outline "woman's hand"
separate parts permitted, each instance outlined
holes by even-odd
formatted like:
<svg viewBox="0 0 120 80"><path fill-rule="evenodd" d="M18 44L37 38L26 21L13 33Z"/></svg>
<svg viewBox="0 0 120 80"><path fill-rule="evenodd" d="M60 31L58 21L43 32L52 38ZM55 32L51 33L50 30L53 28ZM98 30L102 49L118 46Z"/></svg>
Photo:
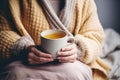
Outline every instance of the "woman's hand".
<svg viewBox="0 0 120 80"><path fill-rule="evenodd" d="M56 58L60 61L58 62L74 62L77 58L77 54L79 51L76 45L77 44L71 43L69 44L65 47L61 49L62 50L58 52L58 57Z"/></svg>
<svg viewBox="0 0 120 80"><path fill-rule="evenodd" d="M37 64L41 64L46 63L53 61L52 55L42 52L35 47L33 46L31 47L29 47L28 60L29 64L33 64L33 65Z"/></svg>

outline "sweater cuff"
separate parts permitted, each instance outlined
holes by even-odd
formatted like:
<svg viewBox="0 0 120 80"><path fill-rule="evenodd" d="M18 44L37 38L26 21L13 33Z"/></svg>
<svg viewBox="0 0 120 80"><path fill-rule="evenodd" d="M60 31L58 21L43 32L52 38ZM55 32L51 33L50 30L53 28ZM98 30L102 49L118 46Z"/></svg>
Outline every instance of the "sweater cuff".
<svg viewBox="0 0 120 80"><path fill-rule="evenodd" d="M79 39L75 39L75 44L76 44L79 51L78 50L77 56L77 60L81 60L80 61L82 60L80 59L85 57L85 47Z"/></svg>
<svg viewBox="0 0 120 80"><path fill-rule="evenodd" d="M87 64L90 63L91 59L93 58L93 54L91 54L92 52L90 48L91 47L87 45L87 43L91 43L89 41L85 40L83 36L79 35L76 35L75 37L75 41L78 47L81 51L82 54L80 55L83 55L79 57L78 55L78 61L79 59L82 63L83 62Z"/></svg>
<svg viewBox="0 0 120 80"><path fill-rule="evenodd" d="M29 36L24 36L22 37L15 42L12 46L11 49L11 53L15 54L13 55L15 56L20 55L21 51L25 50L28 46L32 45L36 45L35 44L31 37Z"/></svg>

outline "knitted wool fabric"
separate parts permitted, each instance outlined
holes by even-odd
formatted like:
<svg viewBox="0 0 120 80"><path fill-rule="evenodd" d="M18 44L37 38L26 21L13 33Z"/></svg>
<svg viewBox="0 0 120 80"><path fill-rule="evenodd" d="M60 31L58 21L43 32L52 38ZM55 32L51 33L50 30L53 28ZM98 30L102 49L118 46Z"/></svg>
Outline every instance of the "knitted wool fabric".
<svg viewBox="0 0 120 80"><path fill-rule="evenodd" d="M55 29L56 28L55 25L57 26L57 29L59 29L63 28L64 32L65 30L66 32L67 33L73 37L71 33L67 30L67 27L69 27L70 23L71 22L74 9L75 5L75 1L73 0L66 0L65 6L62 11L61 13L60 11L61 15L60 13L60 18L59 18L52 7L52 6L49 0L44 0L42 4L45 4L42 6L46 13L46 17L48 17L48 20L50 24L51 22L51 26ZM20 54L21 51L25 48L26 48L31 45L34 45L34 41L31 41L33 40L29 37L31 36L25 36L27 37L23 36L21 39L17 40L18 41L14 43L11 49L11 52L16 55ZM71 16L69 17L69 11L70 13ZM66 16L67 14L68 16ZM53 22L54 20L54 24Z"/></svg>
<svg viewBox="0 0 120 80"><path fill-rule="evenodd" d="M44 11L49 23L53 29L57 29L66 31L66 32L69 36L73 36L72 35L68 30L70 26L70 24L72 20L74 10L75 6L75 0L65 0L65 4L64 8L63 8L58 16L57 15L52 7L52 6L49 0L43 0L42 2L42 6Z"/></svg>
<svg viewBox="0 0 120 80"><path fill-rule="evenodd" d="M32 40L30 36L24 36L22 37L15 42L11 47L11 53L15 55L13 56L18 56L23 53L20 52L22 51L28 49L26 48L32 45L35 45L33 40Z"/></svg>
<svg viewBox="0 0 120 80"><path fill-rule="evenodd" d="M8 23L2 14L0 14L0 65L3 65L4 61L5 61L14 55L10 53L10 48L13 43L17 41L18 38L19 40L20 36L15 32L13 32L11 27L10 26L9 21Z"/></svg>
<svg viewBox="0 0 120 80"><path fill-rule="evenodd" d="M76 3L73 18L70 27L69 31L75 36L75 40L81 43L85 48L85 57L81 59L81 61L90 66L93 71L94 80L107 80L107 72L109 71L110 67L103 62L99 57L99 53L100 53L102 48L101 45L102 40L104 36L103 30L100 23L98 19L96 7L94 1L95 0L76 0ZM40 5L36 0L9 0L11 15L17 30L18 31L14 31L5 27L3 31L3 25L2 28L0 27L1 30L0 35L0 43L3 43L1 44L0 45L0 54L3 59L6 59L6 54L9 53L9 59L11 55L9 52L10 46L12 46L14 42L18 40L20 37L22 34L22 36L29 35L31 36L35 43L36 44L40 44L40 34L43 30L50 29L51 27L48 22ZM0 24L4 24L4 22L0 23ZM12 36L13 34L14 36L14 37ZM4 48L5 50L5 51L3 50ZM11 28L10 25L9 27ZM19 32L20 34L18 34Z"/></svg>

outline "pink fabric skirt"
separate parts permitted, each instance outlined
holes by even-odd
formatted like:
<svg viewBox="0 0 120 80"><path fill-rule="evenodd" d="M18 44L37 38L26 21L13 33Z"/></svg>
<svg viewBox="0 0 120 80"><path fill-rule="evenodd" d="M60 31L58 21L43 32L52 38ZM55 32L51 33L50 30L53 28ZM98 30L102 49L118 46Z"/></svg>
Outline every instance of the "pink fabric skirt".
<svg viewBox="0 0 120 80"><path fill-rule="evenodd" d="M5 70L7 71L0 73L0 75L6 74L3 76L5 77L1 76L4 77L0 79L1 80L93 80L92 75L92 70L86 65L79 61L75 61L74 63L56 63L58 64L53 63L45 64L37 66L28 66L24 65L19 61L15 61L17 62L14 62L7 66Z"/></svg>

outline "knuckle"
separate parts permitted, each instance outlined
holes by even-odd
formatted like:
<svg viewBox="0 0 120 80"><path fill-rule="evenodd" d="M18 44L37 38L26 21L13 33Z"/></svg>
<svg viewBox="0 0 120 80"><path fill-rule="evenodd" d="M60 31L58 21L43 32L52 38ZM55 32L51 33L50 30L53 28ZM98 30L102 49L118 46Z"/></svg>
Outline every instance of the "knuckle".
<svg viewBox="0 0 120 80"><path fill-rule="evenodd" d="M45 62L45 59L41 57L40 60L40 62Z"/></svg>
<svg viewBox="0 0 120 80"><path fill-rule="evenodd" d="M27 49L29 50L27 51L33 51L34 46L33 48L33 46L29 46Z"/></svg>
<svg viewBox="0 0 120 80"><path fill-rule="evenodd" d="M34 51L34 47L29 48L32 50L30 51Z"/></svg>
<svg viewBox="0 0 120 80"><path fill-rule="evenodd" d="M30 51L34 51L35 48L33 47L29 48L32 50Z"/></svg>
<svg viewBox="0 0 120 80"><path fill-rule="evenodd" d="M30 52L28 55L29 57L33 57L33 53Z"/></svg>

